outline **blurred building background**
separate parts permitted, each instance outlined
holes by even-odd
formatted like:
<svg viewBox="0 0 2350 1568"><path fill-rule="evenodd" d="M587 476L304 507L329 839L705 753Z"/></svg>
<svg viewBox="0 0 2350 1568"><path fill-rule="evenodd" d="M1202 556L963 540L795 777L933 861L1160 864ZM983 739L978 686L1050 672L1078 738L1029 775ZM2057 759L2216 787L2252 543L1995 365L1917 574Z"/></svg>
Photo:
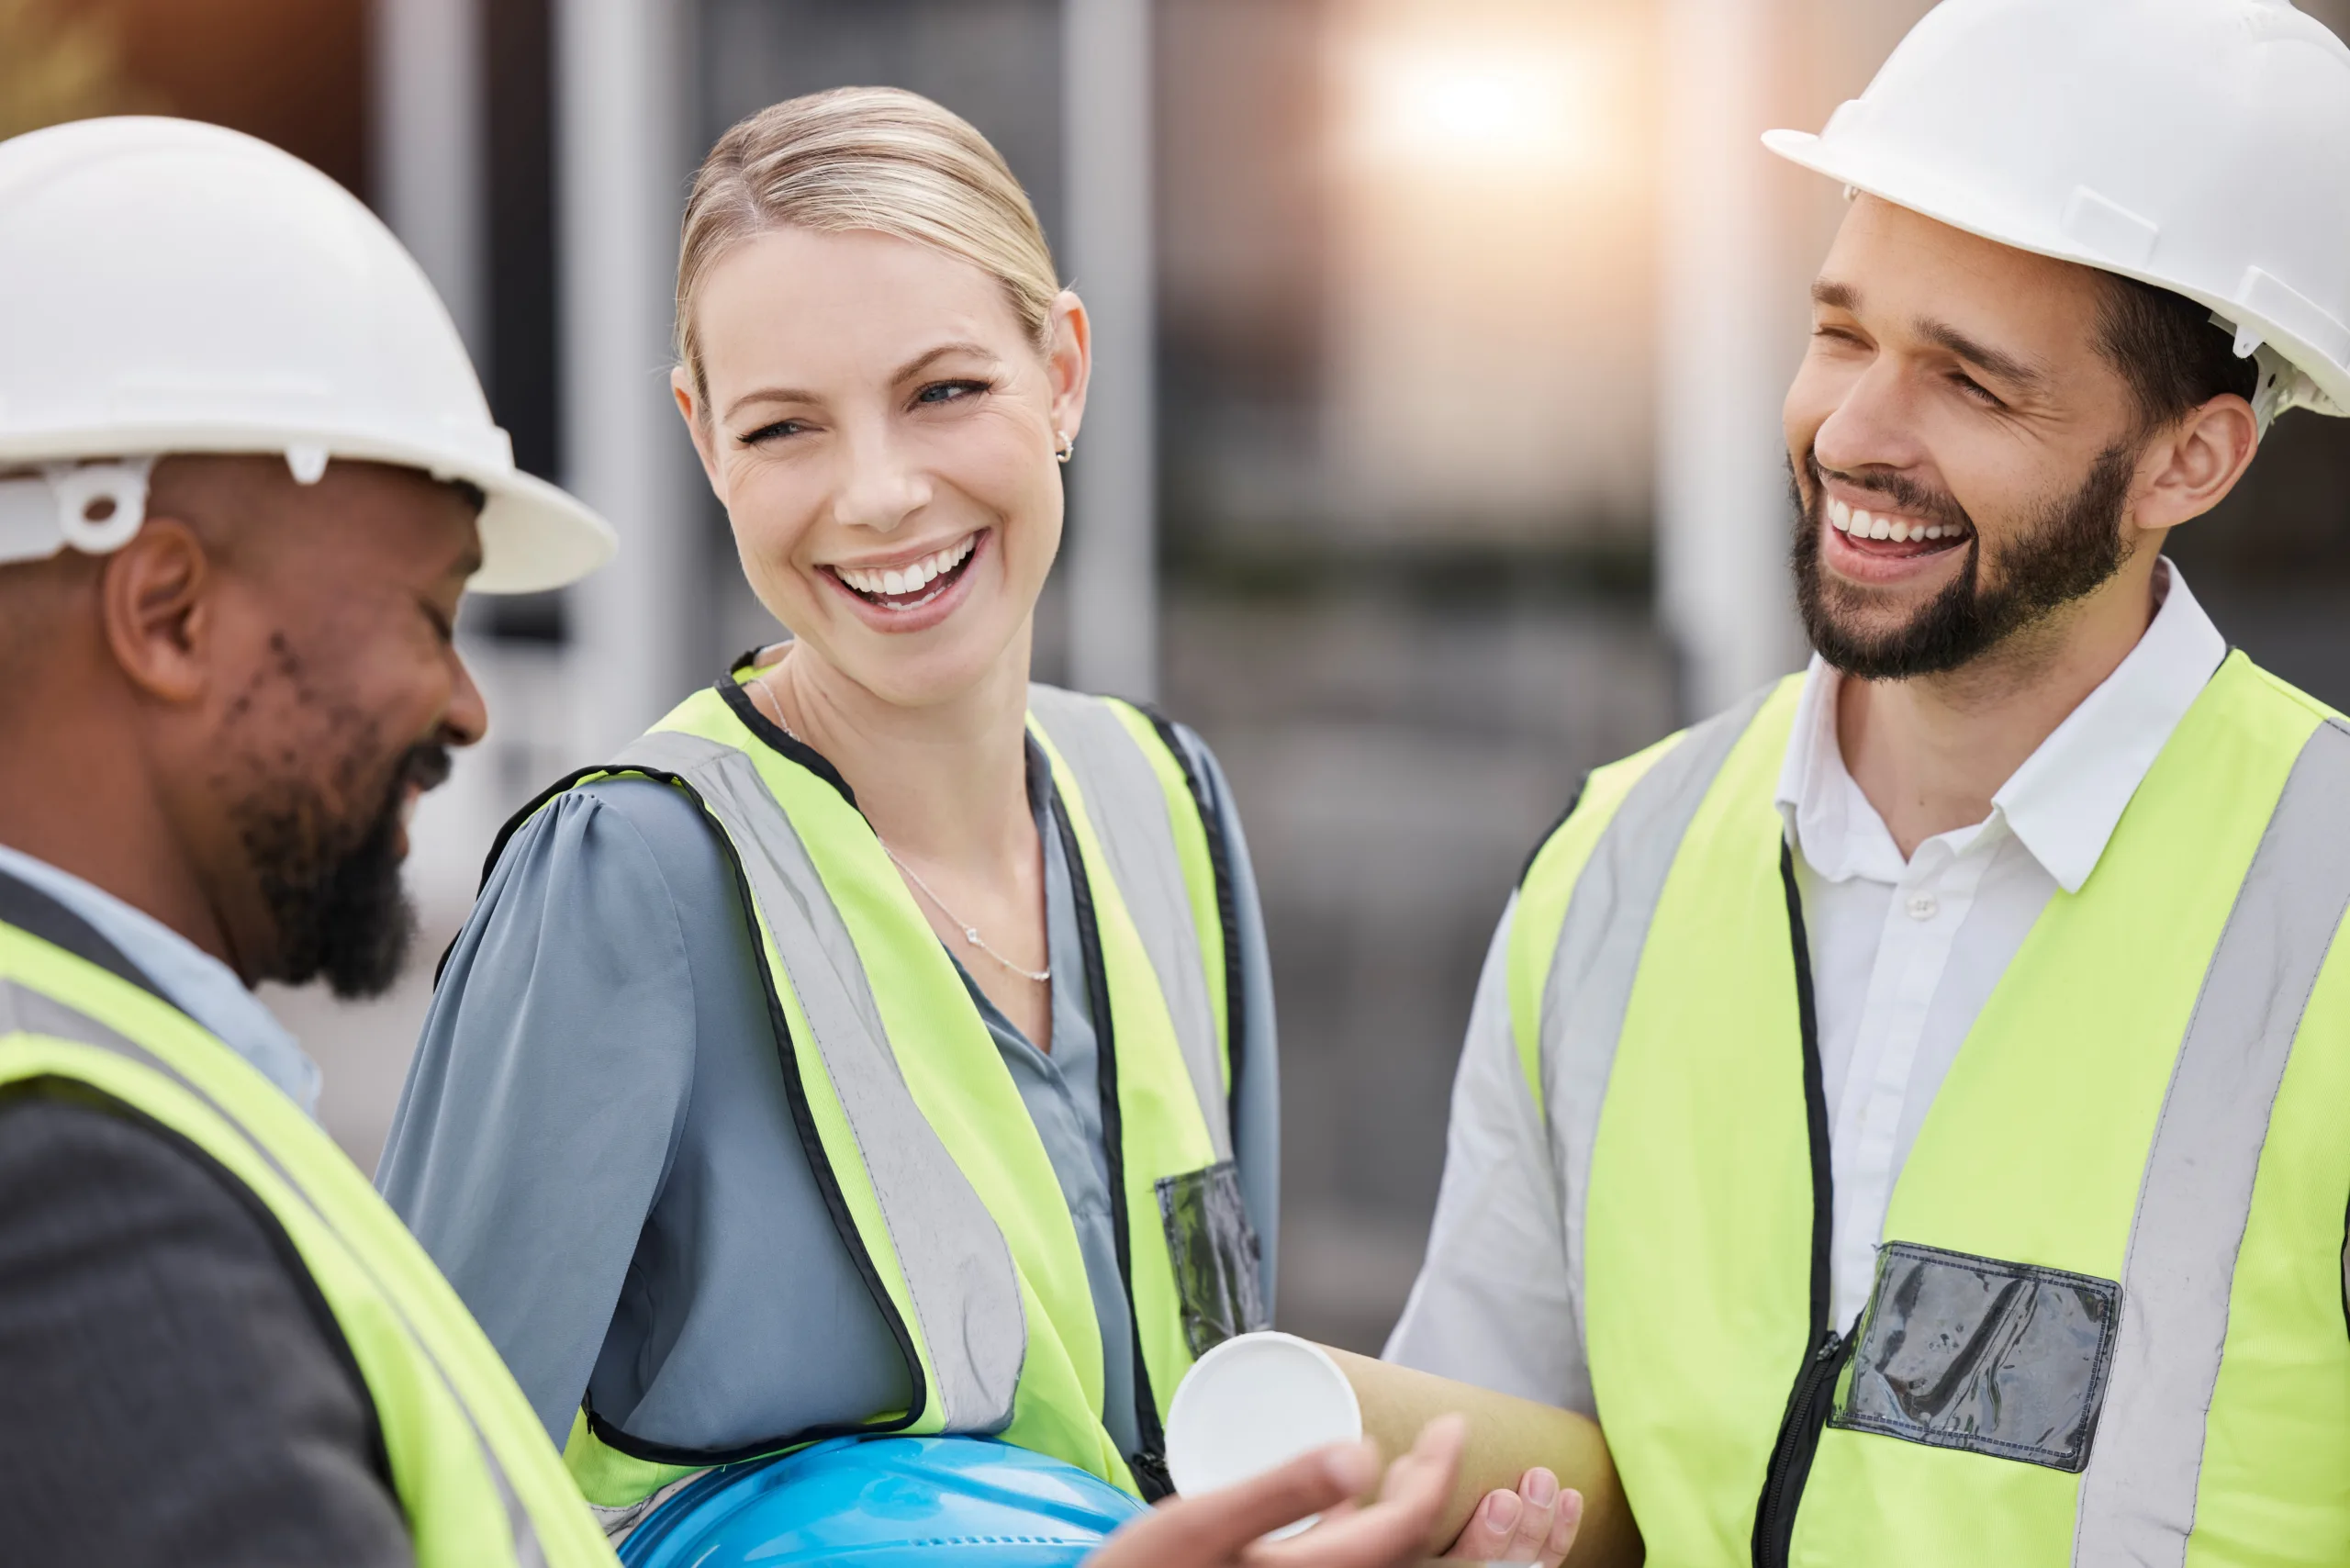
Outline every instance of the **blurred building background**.
<svg viewBox="0 0 2350 1568"><path fill-rule="evenodd" d="M628 539L619 564L571 594L472 605L463 635L493 703L494 735L426 805L414 832L430 951L397 995L363 1009L297 992L272 996L327 1068L326 1123L364 1165L375 1159L429 990L430 958L462 919L491 832L537 784L625 739L734 650L772 639L666 402L668 286L683 186L702 149L733 119L782 96L842 83L896 83L939 97L990 135L1029 187L1069 276L1101 313L1102 372L1072 479L1071 545L1042 619L1041 673L1158 700L1217 747L1246 816L1272 931L1285 1073L1284 1326L1374 1349L1408 1289L1436 1190L1451 1070L1483 944L1522 858L1584 772L1799 661L1782 567L1785 498L1775 410L1805 336L1804 284L1839 216L1839 193L1762 152L1759 129L1822 123L1924 9L1920 0L0 0L0 134L88 114L152 109L223 121L316 162L383 211L442 286L524 464L602 505ZM2229 635L2291 680L2350 705L2350 426L2288 419L2225 512L2183 532L2173 550ZM2303 3L2350 32L2350 0Z"/></svg>

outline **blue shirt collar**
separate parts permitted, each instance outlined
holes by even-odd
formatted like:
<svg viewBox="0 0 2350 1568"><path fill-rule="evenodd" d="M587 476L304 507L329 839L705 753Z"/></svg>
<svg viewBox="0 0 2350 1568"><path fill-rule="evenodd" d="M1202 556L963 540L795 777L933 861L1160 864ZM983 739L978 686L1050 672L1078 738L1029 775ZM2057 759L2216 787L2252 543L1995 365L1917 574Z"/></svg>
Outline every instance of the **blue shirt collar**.
<svg viewBox="0 0 2350 1568"><path fill-rule="evenodd" d="M92 926L153 982L165 998L236 1052L311 1114L315 1116L320 1073L292 1035L227 966L157 920L84 880L12 847L0 844L0 870L47 894Z"/></svg>

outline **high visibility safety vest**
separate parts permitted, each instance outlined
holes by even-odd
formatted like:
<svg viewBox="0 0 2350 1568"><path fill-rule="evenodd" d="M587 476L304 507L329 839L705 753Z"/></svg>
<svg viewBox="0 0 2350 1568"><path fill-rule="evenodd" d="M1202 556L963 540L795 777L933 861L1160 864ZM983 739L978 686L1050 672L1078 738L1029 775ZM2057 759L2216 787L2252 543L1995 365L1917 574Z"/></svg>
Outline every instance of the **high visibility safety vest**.
<svg viewBox="0 0 2350 1568"><path fill-rule="evenodd" d="M615 1536L700 1471L782 1451L842 1432L993 1434L1149 1495L1165 1488L1159 1422L1193 1358L1226 1337L1265 1325L1257 1249L1232 1161L1229 1104L1241 1041L1231 895L1219 829L1164 722L1125 703L1034 687L1029 728L1052 767L1051 822L1071 866L1097 1036L1116 1249L1133 1316L1139 1454L1123 1455L1103 1424L1102 1341L1074 1223L1041 1138L965 983L835 770L758 712L740 685L747 668L688 700L610 764L563 779L509 824L588 779L633 774L668 782L698 801L717 827L759 949L785 1092L819 1188L906 1361L912 1405L845 1428L778 1433L725 1452L677 1449L637 1437L584 1407L565 1453L576 1479Z"/></svg>
<svg viewBox="0 0 2350 1568"><path fill-rule="evenodd" d="M304 1264L341 1332L372 1401L391 1476L420 1568L609 1568L614 1557L518 1385L455 1294L366 1179L298 1106L221 1041L153 991L132 966L77 917L14 879L0 879L0 1088L62 1079L155 1126L252 1194ZM187 1441L204 1441L200 1419L189 1428Z"/></svg>
<svg viewBox="0 0 2350 1568"><path fill-rule="evenodd" d="M2350 1562L2350 967L2334 942L2350 893L2350 731L2339 717L2232 654L2154 762L2083 890L2055 893L1990 996L1938 1092L1893 1193L1872 1296L1856 1326L1830 1322L1830 1136L1800 905L1775 792L1796 700L1794 680L1589 778L1580 801L1528 866L1507 956L1512 1026L1561 1180L1575 1315L1600 1420L1656 1564L2307 1565Z"/></svg>

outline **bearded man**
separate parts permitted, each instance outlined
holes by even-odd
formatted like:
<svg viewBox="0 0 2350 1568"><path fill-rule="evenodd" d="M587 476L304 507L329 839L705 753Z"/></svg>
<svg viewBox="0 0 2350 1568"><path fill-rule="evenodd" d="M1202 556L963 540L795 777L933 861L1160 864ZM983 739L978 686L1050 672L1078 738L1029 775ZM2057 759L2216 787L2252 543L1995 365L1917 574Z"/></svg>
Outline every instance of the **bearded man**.
<svg viewBox="0 0 2350 1568"><path fill-rule="evenodd" d="M610 554L611 531L576 502L514 468L450 320L417 266L353 196L286 153L222 129L156 118L81 121L0 142L0 1502L9 1561L103 1563L609 1566L611 1555L507 1372L429 1260L312 1119L317 1071L250 988L323 980L341 997L375 995L400 971L414 924L399 879L408 811L487 722L453 635L464 593L554 588Z"/></svg>
<svg viewBox="0 0 2350 1568"><path fill-rule="evenodd" d="M1816 655L1806 674L1598 772L1532 860L1493 946L1458 1081L1446 1177L1426 1267L1387 1352L1402 1361L1596 1415L1654 1560L1677 1564L2184 1563L2350 1561L2350 967L2334 937L2350 895L2350 728L2230 650L2163 547L2231 493L2280 410L2350 410L2350 50L2290 6L2257 0L1949 0L1818 137L1773 132L1770 147L1846 185L1852 203L1811 290L1812 342L1785 401L1796 598Z"/></svg>

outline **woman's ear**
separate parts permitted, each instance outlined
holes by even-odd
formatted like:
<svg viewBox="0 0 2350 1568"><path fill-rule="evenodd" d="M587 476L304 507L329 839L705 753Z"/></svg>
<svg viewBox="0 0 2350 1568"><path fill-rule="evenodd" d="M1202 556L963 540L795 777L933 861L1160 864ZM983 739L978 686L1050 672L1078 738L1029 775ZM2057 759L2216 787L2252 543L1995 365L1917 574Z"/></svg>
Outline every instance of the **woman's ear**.
<svg viewBox="0 0 2350 1568"><path fill-rule="evenodd" d="M1090 378L1091 353L1090 315L1075 292L1064 289L1053 302L1049 324L1051 335L1046 358L1052 417L1057 439L1061 432L1074 439L1081 425Z"/></svg>
<svg viewBox="0 0 2350 1568"><path fill-rule="evenodd" d="M2132 520L2144 530L2167 530L2210 511L2233 489L2255 455L2260 440L2256 420L2248 403L2240 397L2222 394L2197 409L2156 442L2148 454L2151 472L2132 510Z"/></svg>
<svg viewBox="0 0 2350 1568"><path fill-rule="evenodd" d="M711 433L700 415L691 377L684 365L673 366L671 376L673 398L683 419L710 485L722 506L726 501L726 495L714 457Z"/></svg>

